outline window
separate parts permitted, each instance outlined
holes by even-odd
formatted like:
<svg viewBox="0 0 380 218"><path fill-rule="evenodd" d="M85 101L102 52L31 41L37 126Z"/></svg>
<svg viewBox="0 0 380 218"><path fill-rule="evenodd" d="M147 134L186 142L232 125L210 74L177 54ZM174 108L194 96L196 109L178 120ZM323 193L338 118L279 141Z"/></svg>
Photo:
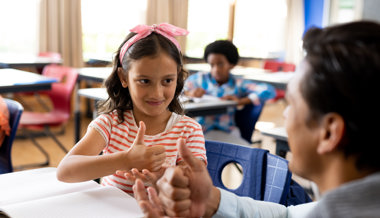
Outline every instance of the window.
<svg viewBox="0 0 380 218"><path fill-rule="evenodd" d="M203 55L204 47L211 42L220 39L227 39L230 22L233 22L233 41L239 50L239 54L243 57L252 57L261 58L277 56L284 52L284 31L287 14L287 9L286 0L210 0L206 1L200 0L189 0L188 23L188 29L190 33L187 38L186 56L201 58ZM235 12L230 13L231 5L235 3ZM229 17L233 13L235 17Z"/></svg>
<svg viewBox="0 0 380 218"><path fill-rule="evenodd" d="M1 22L0 35L0 53L16 53L29 54L34 55L38 53L38 12L39 0L16 0L12 1L0 1L0 18Z"/></svg>
<svg viewBox="0 0 380 218"><path fill-rule="evenodd" d="M146 23L145 17L147 4L146 0L141 0L137 1L133 0L110 0L106 1L102 0L82 0L82 20L83 42L83 53L85 59L94 58L104 60L111 60L113 56L112 56L129 32L130 29L137 25Z"/></svg>
<svg viewBox="0 0 380 218"><path fill-rule="evenodd" d="M363 1L353 0L331 0L331 1L330 24L334 24L341 23L349 22L355 20L357 20L361 18L362 14Z"/></svg>
<svg viewBox="0 0 380 218"><path fill-rule="evenodd" d="M243 57L251 57L262 58L275 57L285 50L284 31L287 15L287 9L286 0L237 0L235 11L234 33L233 42L239 49L239 54Z"/></svg>
<svg viewBox="0 0 380 218"><path fill-rule="evenodd" d="M189 0L188 9L188 25L189 35L187 36L186 55L190 57L195 57L202 58L203 56L204 48L210 43L216 40L221 39L226 39L228 34L229 12L229 6L232 0Z"/></svg>

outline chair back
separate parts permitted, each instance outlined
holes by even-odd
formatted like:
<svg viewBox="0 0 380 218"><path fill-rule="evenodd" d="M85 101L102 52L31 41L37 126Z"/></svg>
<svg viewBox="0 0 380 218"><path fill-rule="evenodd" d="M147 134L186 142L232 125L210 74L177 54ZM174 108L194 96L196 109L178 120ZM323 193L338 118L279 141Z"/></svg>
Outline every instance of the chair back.
<svg viewBox="0 0 380 218"><path fill-rule="evenodd" d="M58 111L66 113L70 116L71 108L71 98L73 91L75 87L78 76L78 73L72 68L64 66L58 65L49 65L44 68L42 73L44 76L56 78L59 82L52 84L51 90L45 92L50 98L53 104L54 111Z"/></svg>
<svg viewBox="0 0 380 218"><path fill-rule="evenodd" d="M269 60L264 62L263 68L272 72L280 72L278 71L287 72L294 72L296 68L296 64L278 61Z"/></svg>
<svg viewBox="0 0 380 218"><path fill-rule="evenodd" d="M21 115L23 111L23 108L21 104L13 100L8 99L4 99L7 105L9 113L9 124L11 129L10 134L9 136L6 136L1 147L0 148L0 174L6 173L13 172L13 168L11 158L11 152L12 146L17 130Z"/></svg>
<svg viewBox="0 0 380 218"><path fill-rule="evenodd" d="M287 161L281 157L270 154L267 150L232 144L221 142L206 140L205 145L208 164L207 168L215 186L232 192L240 196L247 196L257 200L261 200L284 204L288 193L291 179L291 173L288 169ZM228 189L223 183L221 178L222 171L226 165L235 162L240 164L243 170L243 179L241 185L235 189Z"/></svg>
<svg viewBox="0 0 380 218"><path fill-rule="evenodd" d="M242 110L236 110L235 115L235 123L237 127L238 127L240 131L241 137L250 143L252 143L252 135L255 128L256 123L258 120L263 108L265 103L263 103L259 105L247 104L247 106L246 104Z"/></svg>
<svg viewBox="0 0 380 218"><path fill-rule="evenodd" d="M47 57L52 58L57 60L61 60L62 58L60 53L56 52L41 52L37 55L40 57Z"/></svg>

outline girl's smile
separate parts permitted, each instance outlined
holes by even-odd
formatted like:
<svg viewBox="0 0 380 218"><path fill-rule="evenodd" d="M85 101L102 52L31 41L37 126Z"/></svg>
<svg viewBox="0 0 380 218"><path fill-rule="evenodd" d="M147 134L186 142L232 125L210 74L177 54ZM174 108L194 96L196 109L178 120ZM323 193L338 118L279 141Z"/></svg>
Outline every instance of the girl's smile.
<svg viewBox="0 0 380 218"><path fill-rule="evenodd" d="M164 53L156 56L148 56L135 60L131 63L131 67L127 74L126 78L120 78L125 87L129 89L133 104L133 110L137 120L141 120L158 118L160 116L167 117L164 115L170 115L168 107L174 97L177 84L177 64L171 57Z"/></svg>

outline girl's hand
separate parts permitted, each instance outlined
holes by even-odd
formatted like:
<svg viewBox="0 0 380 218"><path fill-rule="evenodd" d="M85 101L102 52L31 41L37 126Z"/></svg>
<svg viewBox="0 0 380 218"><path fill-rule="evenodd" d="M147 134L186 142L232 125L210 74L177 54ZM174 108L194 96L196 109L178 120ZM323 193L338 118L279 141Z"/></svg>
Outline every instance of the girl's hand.
<svg viewBox="0 0 380 218"><path fill-rule="evenodd" d="M137 168L138 170L147 169L151 171L159 171L166 159L165 148L164 146L158 145L151 147L147 147L144 142L144 136L146 128L144 122L140 121L140 126L134 142L131 147L126 153L126 162L128 165L127 169Z"/></svg>
<svg viewBox="0 0 380 218"><path fill-rule="evenodd" d="M152 172L148 171L150 170L144 169L140 172L138 169L134 168L133 169L129 171L125 171L117 170L116 173L117 175L122 176L123 176L128 180L135 182L136 179L139 179L145 183L143 184L147 184L150 186L154 186L152 187L156 188L156 183L159 178L164 174L166 167L167 166L163 167L158 171Z"/></svg>
<svg viewBox="0 0 380 218"><path fill-rule="evenodd" d="M145 216L146 217L166 217L164 211L163 207L162 209L162 204L160 200L157 195L156 191L152 187L148 187L147 190L146 190L142 181L138 179L137 179L135 184L133 185L133 189L134 195L137 201Z"/></svg>

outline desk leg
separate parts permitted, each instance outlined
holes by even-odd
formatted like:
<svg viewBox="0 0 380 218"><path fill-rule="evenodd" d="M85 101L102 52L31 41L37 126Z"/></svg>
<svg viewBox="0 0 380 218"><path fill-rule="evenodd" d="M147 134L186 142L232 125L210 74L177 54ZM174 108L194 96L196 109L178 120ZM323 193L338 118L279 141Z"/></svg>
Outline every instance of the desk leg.
<svg viewBox="0 0 380 218"><path fill-rule="evenodd" d="M80 132L81 120L80 103L80 96L77 94L76 95L75 110L74 119L75 123L74 132L75 139L74 143L76 144L80 139ZM76 90L75 94L76 93L78 92L79 86L79 82L77 82L75 90Z"/></svg>
<svg viewBox="0 0 380 218"><path fill-rule="evenodd" d="M280 156L284 158L286 158L286 155L289 150L288 142L286 141L280 140L276 140L276 155Z"/></svg>

